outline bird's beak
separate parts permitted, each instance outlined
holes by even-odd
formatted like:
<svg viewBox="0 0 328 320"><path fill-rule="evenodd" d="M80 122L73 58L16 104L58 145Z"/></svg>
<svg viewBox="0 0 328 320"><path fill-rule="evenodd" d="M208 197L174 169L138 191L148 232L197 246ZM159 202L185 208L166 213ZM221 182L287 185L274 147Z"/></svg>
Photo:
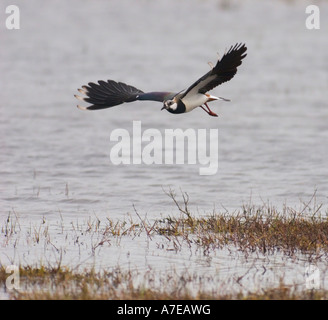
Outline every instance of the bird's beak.
<svg viewBox="0 0 328 320"><path fill-rule="evenodd" d="M167 108L164 106L160 109L163 110Z"/></svg>

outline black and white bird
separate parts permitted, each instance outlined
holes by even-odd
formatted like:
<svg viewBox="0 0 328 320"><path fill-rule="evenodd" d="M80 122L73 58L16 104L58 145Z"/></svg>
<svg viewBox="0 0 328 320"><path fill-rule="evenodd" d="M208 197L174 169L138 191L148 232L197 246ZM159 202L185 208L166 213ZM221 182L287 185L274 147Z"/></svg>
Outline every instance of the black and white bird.
<svg viewBox="0 0 328 320"><path fill-rule="evenodd" d="M163 106L161 110L166 109L169 113L178 114L189 112L198 107L200 107L211 116L218 116L206 104L211 101L218 100L230 101L221 97L216 97L206 93L219 85L232 79L237 71L237 67L241 65L243 57L245 59L247 47L243 44L236 44L229 49L211 70L194 83L187 89L177 93L171 92L144 92L134 87L121 82L116 82L112 80L105 81L99 80L98 84L90 82L87 86L83 86L78 91L87 97L74 96L78 99L92 104L91 106L85 107L78 105L77 107L82 110L96 110L108 108L128 102L138 101L155 101L162 102Z"/></svg>

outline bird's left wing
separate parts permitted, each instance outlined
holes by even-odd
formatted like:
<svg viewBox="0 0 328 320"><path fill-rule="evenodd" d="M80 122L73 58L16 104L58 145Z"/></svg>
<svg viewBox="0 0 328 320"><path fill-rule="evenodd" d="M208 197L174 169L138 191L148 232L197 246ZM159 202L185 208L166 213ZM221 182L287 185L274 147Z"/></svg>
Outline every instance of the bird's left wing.
<svg viewBox="0 0 328 320"><path fill-rule="evenodd" d="M246 54L247 47L243 44L236 44L235 46L231 46L227 53L225 53L221 60L218 61L214 68L207 73L188 88L183 94L181 98L185 97L188 94L205 93L211 90L215 87L219 85L232 79L237 71L237 67L242 64L242 59L245 58Z"/></svg>

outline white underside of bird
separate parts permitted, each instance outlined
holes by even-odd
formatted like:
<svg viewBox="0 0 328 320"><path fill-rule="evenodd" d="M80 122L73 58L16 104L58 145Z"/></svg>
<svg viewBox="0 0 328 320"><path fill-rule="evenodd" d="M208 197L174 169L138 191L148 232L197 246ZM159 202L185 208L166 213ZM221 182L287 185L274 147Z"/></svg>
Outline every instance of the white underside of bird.
<svg viewBox="0 0 328 320"><path fill-rule="evenodd" d="M184 104L186 108L186 111L184 112L189 112L198 107L203 105L208 102L216 100L224 100L222 99L209 94L205 94L197 93L197 94L190 96L192 95L187 95L187 96L181 99Z"/></svg>

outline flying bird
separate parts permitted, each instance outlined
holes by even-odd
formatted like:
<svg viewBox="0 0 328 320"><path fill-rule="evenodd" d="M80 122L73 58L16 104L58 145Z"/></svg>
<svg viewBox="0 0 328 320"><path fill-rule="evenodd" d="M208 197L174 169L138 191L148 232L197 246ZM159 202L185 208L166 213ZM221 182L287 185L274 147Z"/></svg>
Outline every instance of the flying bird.
<svg viewBox="0 0 328 320"><path fill-rule="evenodd" d="M77 107L82 110L96 110L108 108L128 102L139 101L155 101L162 102L163 106L161 110L166 110L171 113L178 114L189 112L198 107L200 107L211 116L219 116L209 108L207 103L216 100L230 101L226 98L211 96L208 92L219 85L232 79L237 71L237 67L241 65L242 61L246 56L247 47L243 44L236 44L230 48L216 64L211 70L186 89L177 93L171 92L145 92L130 85L124 83L111 80L106 81L100 80L98 84L91 82L77 90L87 97L74 96L78 99L90 103L92 106L85 107L78 105Z"/></svg>

